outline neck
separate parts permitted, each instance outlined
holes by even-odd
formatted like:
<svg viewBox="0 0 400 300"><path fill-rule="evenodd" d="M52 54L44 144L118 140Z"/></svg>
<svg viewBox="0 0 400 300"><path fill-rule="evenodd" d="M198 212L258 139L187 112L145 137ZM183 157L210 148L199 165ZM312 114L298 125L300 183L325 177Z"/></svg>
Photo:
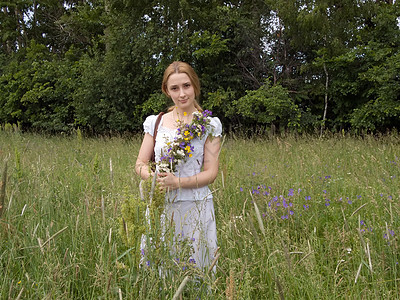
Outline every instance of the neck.
<svg viewBox="0 0 400 300"><path fill-rule="evenodd" d="M185 123L189 123L192 119L192 113L196 111L198 111L197 110L194 106L186 110L181 109L177 107L174 108L174 110L176 114L177 119L178 119L184 122Z"/></svg>

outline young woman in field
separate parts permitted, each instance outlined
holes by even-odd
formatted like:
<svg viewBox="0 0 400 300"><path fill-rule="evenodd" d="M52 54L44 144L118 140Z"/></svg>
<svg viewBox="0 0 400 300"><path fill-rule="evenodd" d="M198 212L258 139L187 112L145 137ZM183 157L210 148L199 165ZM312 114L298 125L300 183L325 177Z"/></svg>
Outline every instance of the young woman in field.
<svg viewBox="0 0 400 300"><path fill-rule="evenodd" d="M208 185L214 181L218 172L218 157L220 149L220 138L222 131L220 119L208 117L209 122L203 129L204 134L199 133L195 137L189 130L179 136L184 124L192 124L193 119L205 114L197 101L200 94L200 80L191 66L183 62L175 61L166 68L162 83L162 90L164 94L171 98L174 104L161 118L158 128L155 128L157 115L148 116L143 124L145 135L138 156L136 164L136 172L144 181L153 175L149 165L154 150L156 165L158 162L156 175L159 188L166 192L164 214L170 225L175 223L175 233L176 239L185 239L190 242L193 250L190 261L200 268L204 268L210 265L213 260L217 246L216 226L214 212L213 197ZM179 137L190 140L190 145L178 150L186 153L187 159L178 163L174 172L166 172L159 162L164 159L169 147ZM157 132L155 144L152 137Z"/></svg>

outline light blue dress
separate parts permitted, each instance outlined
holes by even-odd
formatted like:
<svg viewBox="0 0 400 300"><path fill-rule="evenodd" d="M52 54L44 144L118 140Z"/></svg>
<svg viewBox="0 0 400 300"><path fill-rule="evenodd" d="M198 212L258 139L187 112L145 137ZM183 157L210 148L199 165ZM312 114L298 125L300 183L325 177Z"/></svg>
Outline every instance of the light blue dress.
<svg viewBox="0 0 400 300"><path fill-rule="evenodd" d="M208 185L203 187L187 189L182 188L166 193L165 216L169 221L172 216L175 224L175 234L178 239L186 239L192 244L193 252L189 259L201 268L205 268L210 265L214 258L217 245L216 225L214 212L213 197ZM213 117L207 130L208 131L202 139L196 138L191 141L192 146L194 147L193 156L187 159L187 161L177 166L176 176L181 177L188 177L200 173L203 166L204 146L209 133L215 137L221 136L222 132L222 124L218 118ZM158 130L155 147L155 161L159 161L167 142L171 141L175 138L177 131L163 126L163 119L162 117ZM145 133L148 133L153 136L157 115L148 116L143 124Z"/></svg>

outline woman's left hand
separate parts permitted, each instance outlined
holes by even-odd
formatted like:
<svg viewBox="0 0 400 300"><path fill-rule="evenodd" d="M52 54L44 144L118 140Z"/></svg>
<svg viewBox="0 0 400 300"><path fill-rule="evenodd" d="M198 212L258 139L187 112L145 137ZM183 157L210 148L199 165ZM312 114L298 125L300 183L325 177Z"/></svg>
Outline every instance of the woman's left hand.
<svg viewBox="0 0 400 300"><path fill-rule="evenodd" d="M157 181L159 185L161 190L174 190L178 188L178 178L172 173L165 172L163 173L158 173L158 176Z"/></svg>

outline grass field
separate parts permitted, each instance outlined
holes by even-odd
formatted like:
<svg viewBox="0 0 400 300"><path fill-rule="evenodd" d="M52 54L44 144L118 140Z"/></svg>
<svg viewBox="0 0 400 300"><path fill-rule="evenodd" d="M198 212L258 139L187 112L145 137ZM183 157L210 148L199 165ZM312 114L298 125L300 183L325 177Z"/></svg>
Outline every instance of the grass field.
<svg viewBox="0 0 400 300"><path fill-rule="evenodd" d="M145 267L138 268L134 258L138 254L123 243L119 232L122 203L130 197L137 197L139 180L134 171L134 165L140 144L140 138L84 138L79 134L68 137L48 137L2 131L0 135L0 171L4 174L7 161L7 178L4 195L0 192L0 201L4 201L0 222L0 299L172 299L182 281L188 277L182 296L186 299L400 299L400 136L396 134L379 137L332 136L324 138L290 136L246 139L231 137L225 140L220 158L220 175L213 185L220 253L215 276L203 274L194 268L185 268L177 264L172 276L159 276L159 270ZM207 285L206 289L198 288L199 280Z"/></svg>

